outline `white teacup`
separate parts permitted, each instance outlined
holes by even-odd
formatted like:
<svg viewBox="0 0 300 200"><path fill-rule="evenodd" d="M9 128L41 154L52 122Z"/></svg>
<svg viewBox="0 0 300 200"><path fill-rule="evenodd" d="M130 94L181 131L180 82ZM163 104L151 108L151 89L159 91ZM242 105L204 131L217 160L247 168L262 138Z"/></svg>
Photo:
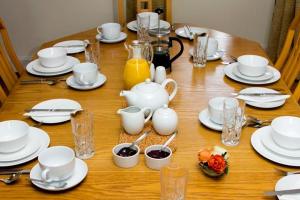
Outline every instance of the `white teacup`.
<svg viewBox="0 0 300 200"><path fill-rule="evenodd" d="M98 74L98 68L96 64L92 63L80 63L76 65L75 65L73 69L73 73L75 81L80 85L90 85L94 84L97 80Z"/></svg>
<svg viewBox="0 0 300 200"><path fill-rule="evenodd" d="M217 40L213 38L209 38L208 41L207 52L207 56L210 57L215 55L218 49L218 42Z"/></svg>
<svg viewBox="0 0 300 200"><path fill-rule="evenodd" d="M223 124L223 109L224 101L225 97L216 97L209 100L208 107L210 118L212 121L218 124Z"/></svg>
<svg viewBox="0 0 300 200"><path fill-rule="evenodd" d="M73 173L75 166L75 154L73 150L71 148L63 146L55 146L47 149L42 152L38 157L39 167L40 165L41 171L41 179L46 181L50 181L54 180L56 181L65 180L71 177Z"/></svg>
<svg viewBox="0 0 300 200"><path fill-rule="evenodd" d="M97 30L100 35L101 33L101 37L103 37L103 38L108 40L112 40L116 39L120 37L121 28L120 24L116 23L107 23L103 24L97 27Z"/></svg>
<svg viewBox="0 0 300 200"><path fill-rule="evenodd" d="M157 28L158 24L158 17L159 17L157 13L153 12L142 12L137 15L143 17L147 16L150 16L150 26L149 24L150 28L149 26L150 29L155 28Z"/></svg>

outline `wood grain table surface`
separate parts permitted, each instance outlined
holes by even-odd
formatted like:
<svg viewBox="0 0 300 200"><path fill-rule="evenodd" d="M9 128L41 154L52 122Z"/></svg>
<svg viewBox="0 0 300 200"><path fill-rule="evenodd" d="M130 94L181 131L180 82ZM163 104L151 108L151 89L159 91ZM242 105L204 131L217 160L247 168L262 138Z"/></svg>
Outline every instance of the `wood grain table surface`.
<svg viewBox="0 0 300 200"><path fill-rule="evenodd" d="M111 150L118 141L120 130L120 118L115 112L126 104L125 99L118 95L123 88L123 70L127 57L127 53L122 42L115 44L100 44L101 59L100 64L101 72L107 76L107 82L100 88L89 91L79 91L68 88L64 81L52 86L44 84L16 85L7 100L1 108L0 121L14 119L24 120L31 125L37 123L30 119L23 117L24 109L29 108L42 101L58 98L65 98L74 100L79 102L83 108L92 111L94 115L95 156L87 160L89 171L87 176L83 182L75 188L62 192L46 192L35 187L27 180L26 175L22 176L20 181L13 185L0 184L0 197L7 199L29 199L33 200L50 199L106 199L159 199L160 193L160 183L159 172L148 169L145 164L143 155L140 155L140 163L132 169L122 169L113 164ZM189 169L189 176L187 190L187 199L233 200L250 199L277 199L263 197L263 191L274 189L275 184L281 177L273 171L275 167L291 170L296 169L274 163L260 156L252 147L250 143L251 134L257 129L248 127L242 130L241 142L237 147L227 147L230 155L229 162L230 166L228 175L218 179L206 177L198 167L197 152L203 147L221 144L220 133L206 128L199 122L198 117L199 112L207 107L208 99L219 96L229 96L231 92L237 91L250 86L231 80L224 76L223 67L220 60L209 62L205 68L193 68L192 62L187 51L192 47L192 42L183 38L185 48L183 55L173 63L172 70L168 77L177 81L179 87L178 93L169 106L175 110L179 117L177 144L178 149L172 158L173 162ZM210 29L210 34L219 41L219 48L236 57L245 54L255 54L267 56L258 43ZM284 106L276 109L259 109L246 106L246 114L256 116L262 119L270 119L283 115L299 116L300 110L298 104L292 99L288 99ZM50 146L63 145L74 148L70 122L54 125L44 125L40 127L47 132L52 140ZM95 38L96 28L43 44L41 48L50 46L59 41L74 39L81 40ZM270 88L287 90L285 84L281 81L266 86ZM30 168L37 164L37 159L20 166L25 169ZM128 34L127 43L136 38L135 33L125 30ZM20 80L32 79L36 77L25 73ZM84 62L84 52L73 55ZM177 49L177 45L172 50L173 54ZM66 78L72 74L67 74L61 78Z"/></svg>

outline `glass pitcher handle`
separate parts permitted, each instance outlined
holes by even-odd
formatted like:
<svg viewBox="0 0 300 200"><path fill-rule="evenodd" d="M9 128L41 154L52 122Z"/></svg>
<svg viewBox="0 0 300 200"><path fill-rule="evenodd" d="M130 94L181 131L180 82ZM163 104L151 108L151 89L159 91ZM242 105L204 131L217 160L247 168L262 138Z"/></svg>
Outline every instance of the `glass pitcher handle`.
<svg viewBox="0 0 300 200"><path fill-rule="evenodd" d="M171 57L170 63L174 62L177 58L181 56L184 50L184 46L182 42L179 38L175 37L169 37L169 47L172 47L173 45L173 41L175 41L179 43L180 47L180 51L172 58Z"/></svg>
<svg viewBox="0 0 300 200"><path fill-rule="evenodd" d="M152 45L151 44L147 42L148 43L145 43L144 51L143 54L149 65L149 68L153 60L153 54L154 54Z"/></svg>

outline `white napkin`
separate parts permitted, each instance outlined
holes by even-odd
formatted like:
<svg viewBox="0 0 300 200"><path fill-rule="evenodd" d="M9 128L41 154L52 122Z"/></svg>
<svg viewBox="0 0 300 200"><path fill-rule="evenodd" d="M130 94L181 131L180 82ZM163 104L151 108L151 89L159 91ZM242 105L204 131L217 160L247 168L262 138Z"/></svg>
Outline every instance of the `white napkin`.
<svg viewBox="0 0 300 200"><path fill-rule="evenodd" d="M22 114L27 117L66 117L70 116L71 113L69 112L30 112Z"/></svg>
<svg viewBox="0 0 300 200"><path fill-rule="evenodd" d="M266 96L252 96L244 95L240 95L235 98L237 98L242 100L254 102L263 103L278 101L284 100L289 98L291 96L289 95L282 95Z"/></svg>

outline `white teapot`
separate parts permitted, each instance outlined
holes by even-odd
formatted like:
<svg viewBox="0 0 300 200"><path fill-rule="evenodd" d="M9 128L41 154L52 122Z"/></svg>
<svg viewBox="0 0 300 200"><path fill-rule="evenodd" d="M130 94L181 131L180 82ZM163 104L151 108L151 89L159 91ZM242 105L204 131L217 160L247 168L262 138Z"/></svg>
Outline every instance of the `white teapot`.
<svg viewBox="0 0 300 200"><path fill-rule="evenodd" d="M151 79L146 79L146 81L138 84L133 87L130 91L126 91L126 90L121 91L120 96L124 96L126 99L129 106L136 106L142 109L143 108L148 107L152 109L152 111L154 111L159 108L163 106L164 104L168 105L168 104L175 96L177 92L177 84L174 80L170 79L167 79L162 82L162 84L155 83L150 80ZM173 84L173 90L170 95L168 93L165 88L167 84Z"/></svg>

